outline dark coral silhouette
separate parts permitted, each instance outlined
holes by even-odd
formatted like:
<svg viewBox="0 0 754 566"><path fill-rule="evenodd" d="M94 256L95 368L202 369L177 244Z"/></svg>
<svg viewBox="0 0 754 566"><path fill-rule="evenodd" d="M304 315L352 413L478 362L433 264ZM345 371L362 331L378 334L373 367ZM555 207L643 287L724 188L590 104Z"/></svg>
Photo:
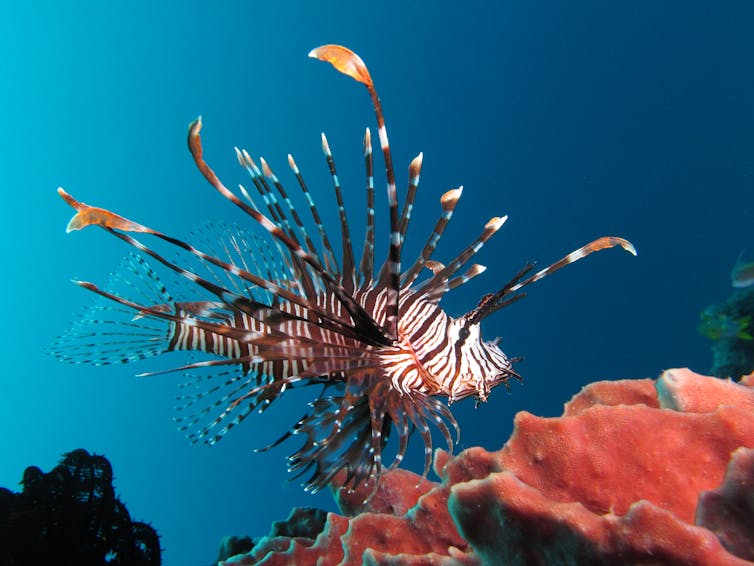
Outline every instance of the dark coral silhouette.
<svg viewBox="0 0 754 566"><path fill-rule="evenodd" d="M751 321L754 316L754 287L737 290L723 302L709 305L702 314L702 324L699 331L712 340L713 364L711 371L712 375L725 378L729 377L736 380L742 376L754 371L754 340L750 338L751 327ZM705 322L705 317L717 323L719 332L715 335L711 335L703 326Z"/></svg>
<svg viewBox="0 0 754 566"><path fill-rule="evenodd" d="M140 522L133 522L125 506L115 495L112 484L113 474L110 462L103 456L89 454L86 450L78 449L64 455L59 465L47 474L34 466L28 467L23 474L21 494L0 487L0 564L11 566L58 564L130 566L157 566L162 561L158 535L151 526Z"/></svg>
<svg viewBox="0 0 754 566"><path fill-rule="evenodd" d="M221 539L217 559L211 564L214 566L218 563L234 556L249 553L255 544L251 537L245 536L228 535Z"/></svg>

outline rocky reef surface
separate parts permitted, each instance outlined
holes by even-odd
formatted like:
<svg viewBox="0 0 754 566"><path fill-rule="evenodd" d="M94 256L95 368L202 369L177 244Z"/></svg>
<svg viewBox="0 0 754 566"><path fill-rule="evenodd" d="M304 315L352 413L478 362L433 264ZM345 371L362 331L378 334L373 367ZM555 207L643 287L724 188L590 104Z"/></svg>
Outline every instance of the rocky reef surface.
<svg viewBox="0 0 754 566"><path fill-rule="evenodd" d="M562 417L542 418L523 411L516 416L513 435L496 453L473 447L452 458L441 449L435 452L434 469L442 481L434 483L399 468L385 475L375 496L364 504L366 492L335 491L340 514L305 510L293 510L289 529L277 525L270 535L258 540L250 552L220 562L223 566L296 564L341 565L435 565L640 564L737 565L754 563L754 374L744 377L740 383L703 376L686 369L670 369L657 379L606 381L589 384L567 403Z"/></svg>

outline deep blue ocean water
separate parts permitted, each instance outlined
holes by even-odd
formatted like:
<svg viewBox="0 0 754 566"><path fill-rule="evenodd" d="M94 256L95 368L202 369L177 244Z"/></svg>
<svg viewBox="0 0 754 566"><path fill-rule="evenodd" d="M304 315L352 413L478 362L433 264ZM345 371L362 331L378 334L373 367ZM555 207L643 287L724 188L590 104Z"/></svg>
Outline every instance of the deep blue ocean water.
<svg viewBox="0 0 754 566"><path fill-rule="evenodd" d="M482 294L496 289L528 259L547 263L601 234L631 238L639 252L637 259L616 250L600 253L537 284L525 299L484 322L485 337L502 336L506 353L526 356L518 368L527 381L508 395L500 388L476 411L471 400L452 407L463 431L462 446L501 447L517 410L553 417L583 384L602 379L655 377L664 369L683 365L704 373L712 363L708 341L696 332L700 310L730 294L729 272L742 248L754 253L754 6L749 2L379 2L355 8L349 2L237 2L5 3L0 8L3 204L3 367L0 412L5 439L0 464L0 485L15 488L26 465L50 469L63 452L79 447L107 455L115 469L117 490L135 518L152 522L162 536L165 565L210 564L223 534L261 535L293 506L312 505L334 510L329 494L308 495L295 483L287 483L284 457L298 446L295 442L261 455L251 451L275 438L301 415L300 395L283 401L260 418L251 418L214 448L188 444L172 423L175 377L133 378L155 366L150 363L99 368L64 365L42 352L93 297L69 282L73 277L104 283L128 248L98 229L64 234L71 211L54 192L61 185L78 198L179 236L207 219L245 220L197 173L184 142L188 123L201 113L205 156L230 187L248 180L235 161L234 144L265 157L289 186L296 188L286 166L286 153L294 153L333 233L338 219L318 136L327 133L346 193L354 234L362 234L364 205L361 136L375 121L365 88L307 56L311 47L337 42L353 48L367 63L381 95L400 182L411 157L423 150L424 164L416 214L406 245L412 257L435 221L440 194L461 184L466 190L435 259L446 259L476 235L490 216L510 214L509 221L476 259L489 267L483 276L447 297L443 307L456 316L472 308ZM378 222L387 222L384 192L378 191ZM418 453L406 465L419 471Z"/></svg>

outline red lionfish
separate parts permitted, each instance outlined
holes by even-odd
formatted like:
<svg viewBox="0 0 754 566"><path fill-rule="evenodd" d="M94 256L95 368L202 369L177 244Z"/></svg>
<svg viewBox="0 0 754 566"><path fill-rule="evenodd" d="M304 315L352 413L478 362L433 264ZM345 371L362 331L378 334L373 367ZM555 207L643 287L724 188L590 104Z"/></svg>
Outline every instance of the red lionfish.
<svg viewBox="0 0 754 566"><path fill-rule="evenodd" d="M461 196L461 187L446 192L440 199L442 211L417 259L402 272L401 248L411 217L422 165L422 153L410 163L405 201L399 211L394 170L382 108L371 77L361 58L344 46L328 45L312 50L309 57L323 60L367 87L375 111L386 174L390 233L386 260L375 274L374 255L375 234L373 158L369 128L364 139L367 211L363 253L357 266L335 163L325 135L322 144L338 204L342 245L342 265L338 261L307 186L292 156L288 161L309 206L321 246L316 246L282 184L263 158L257 164L246 151L236 150L239 163L246 169L268 212L264 214L241 185L241 197L227 188L203 159L200 118L189 126L188 145L197 167L209 183L271 235L271 245L229 226L202 251L193 245L105 210L79 202L61 188L58 192L76 211L66 231L97 225L179 275L178 279L201 294L198 300L175 300L140 254L125 258L123 272L112 275L132 296L82 281L75 283L107 299L58 339L53 352L64 361L99 365L130 361L177 350L192 350L216 355L213 359L192 362L170 371L206 372L198 377L200 392L186 395L180 425L192 440L213 444L254 410L262 411L290 386L324 385L305 415L267 450L295 434L304 438L303 446L289 457L289 471L311 474L305 482L307 490L320 491L343 469L342 485L356 488L401 463L410 437L416 431L425 443L424 475L428 474L432 450L431 425L437 428L452 451L451 427L459 436L459 426L441 396L451 402L471 396L485 402L492 388L520 378L495 340L483 342L479 323L489 315L523 297L522 289L590 253L618 245L635 255L633 244L619 237L600 237L534 274L529 263L498 291L483 296L475 309L455 319L437 305L445 293L460 286L486 269L477 263L458 273L508 218L496 217L487 222L480 235L446 265L430 259ZM134 237L133 233L154 236L182 250L184 266L166 258ZM390 434L397 434L398 444L389 466L381 458ZM102 317L102 313L119 313L120 319ZM428 277L416 284L425 267Z"/></svg>

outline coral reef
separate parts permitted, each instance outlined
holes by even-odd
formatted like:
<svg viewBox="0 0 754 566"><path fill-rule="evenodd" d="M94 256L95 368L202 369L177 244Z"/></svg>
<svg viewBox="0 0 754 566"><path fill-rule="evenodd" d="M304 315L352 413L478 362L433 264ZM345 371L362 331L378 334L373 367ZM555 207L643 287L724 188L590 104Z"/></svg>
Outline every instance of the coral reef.
<svg viewBox="0 0 754 566"><path fill-rule="evenodd" d="M737 556L754 561L754 469L754 449L739 448L734 452L723 483L718 489L701 493L696 515L696 524L702 526L715 533L721 541L724 547Z"/></svg>
<svg viewBox="0 0 754 566"><path fill-rule="evenodd" d="M125 506L115 495L112 484L113 474L109 461L101 455L90 455L86 450L78 449L64 455L59 465L46 474L36 467L28 467L23 474L21 494L0 487L0 564L11 566L54 564L74 564L78 566L158 566L161 560L159 539L155 530L145 523L133 522Z"/></svg>
<svg viewBox="0 0 754 566"><path fill-rule="evenodd" d="M723 302L710 305L702 312L699 329L701 333L712 340L713 363L711 374L720 377L737 379L741 376L754 371L754 341L751 334L754 315L754 286L737 290Z"/></svg>
<svg viewBox="0 0 754 566"><path fill-rule="evenodd" d="M214 564L221 562L231 557L249 552L255 545L253 540L251 537L245 536L227 535L221 539L218 552L218 556Z"/></svg>
<svg viewBox="0 0 754 566"><path fill-rule="evenodd" d="M404 470L389 471L372 499L363 503L368 490L351 493L341 489L335 493L342 515L329 513L321 531L300 536L269 536L259 540L250 553L223 561L224 566L254 564L406 564L410 565L491 564L708 564L725 565L752 564L754 549L754 375L743 378L741 384L698 375L686 369L667 370L657 379L591 383L568 403L561 418L542 418L523 411L516 416L514 434L497 453L474 447L454 457L438 449L435 454L434 469L442 481L436 484Z"/></svg>

